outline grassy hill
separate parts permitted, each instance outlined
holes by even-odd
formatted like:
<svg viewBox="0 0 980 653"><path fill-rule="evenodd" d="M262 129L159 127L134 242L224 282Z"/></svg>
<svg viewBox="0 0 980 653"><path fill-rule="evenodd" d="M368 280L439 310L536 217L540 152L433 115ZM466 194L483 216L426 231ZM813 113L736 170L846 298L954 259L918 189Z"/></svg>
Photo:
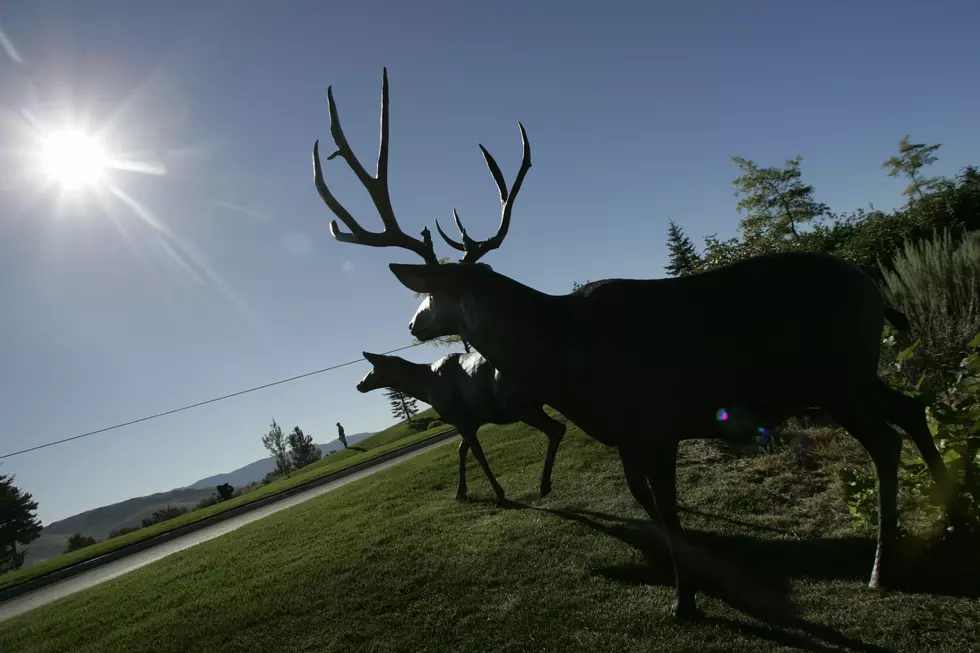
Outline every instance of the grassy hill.
<svg viewBox="0 0 980 653"><path fill-rule="evenodd" d="M442 425L421 433L401 422L360 442L351 448L334 453L294 473L290 477L277 480L241 495L208 507L192 511L178 517L143 528L128 533L67 554L63 554L11 572L0 574L0 589L73 565L242 505L272 496L379 456L431 437L451 427ZM49 537L41 546L50 549L58 544ZM434 412L426 411L416 418L437 416Z"/></svg>
<svg viewBox="0 0 980 653"><path fill-rule="evenodd" d="M552 495L541 501L536 490L546 444L543 436L521 425L483 429L482 439L489 461L515 505L500 508L475 461L469 465L471 502L454 502L456 447L446 446L118 578L0 624L0 650L9 651L331 651L703 651L868 650L961 652L974 649L980 621L980 563L974 553L929 555L914 536L907 541L909 584L907 591L880 593L866 589L874 553L873 538L854 536L835 474L846 458L865 465L866 455L849 439L816 439L812 464L802 465L789 450L771 455L739 456L706 442L684 443L679 466L679 496L700 586L701 620L677 625L665 613L672 596L672 575L660 537L627 492L616 454L571 427L557 456Z"/></svg>

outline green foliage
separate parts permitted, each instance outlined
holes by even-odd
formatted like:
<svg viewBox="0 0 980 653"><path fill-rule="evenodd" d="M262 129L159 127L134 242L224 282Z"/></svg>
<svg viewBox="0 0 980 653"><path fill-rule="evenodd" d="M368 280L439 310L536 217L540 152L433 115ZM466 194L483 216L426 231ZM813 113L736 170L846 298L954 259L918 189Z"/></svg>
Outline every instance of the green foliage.
<svg viewBox="0 0 980 653"><path fill-rule="evenodd" d="M266 449L271 453L275 460L276 466L276 473L279 475L284 475L288 477L290 473L290 460L287 448L287 440L281 429L273 418L269 431L262 438L262 442Z"/></svg>
<svg viewBox="0 0 980 653"><path fill-rule="evenodd" d="M683 276L696 272L701 264L701 259L692 241L672 219L669 222L667 243L670 259L669 263L665 268L670 276Z"/></svg>
<svg viewBox="0 0 980 653"><path fill-rule="evenodd" d="M139 527L124 527L111 531L107 539L113 539L127 534L135 531L139 530Z"/></svg>
<svg viewBox="0 0 980 653"><path fill-rule="evenodd" d="M304 433L297 425L287 438L289 449L290 447L290 464L292 469L297 470L319 460L322 454L321 450L313 441L312 436Z"/></svg>
<svg viewBox="0 0 980 653"><path fill-rule="evenodd" d="M95 544L98 542L94 537L84 536L80 533L76 533L69 537L65 551L66 554Z"/></svg>
<svg viewBox="0 0 980 653"><path fill-rule="evenodd" d="M150 517L142 518L140 527L145 528L152 525L178 517L188 512L188 509L183 507L167 505L165 508L154 511Z"/></svg>
<svg viewBox="0 0 980 653"><path fill-rule="evenodd" d="M432 421L428 423L428 429L432 429L444 426L444 422L438 419L433 419Z"/></svg>
<svg viewBox="0 0 980 653"><path fill-rule="evenodd" d="M41 521L36 515L38 503L32 499L32 495L15 486L13 482L15 477L11 475L0 475L0 573L20 568L23 564L25 551L18 551L17 545L26 545L38 538L42 531Z"/></svg>
<svg viewBox="0 0 980 653"><path fill-rule="evenodd" d="M969 343L970 352L955 373L946 375L942 390L933 393L922 389L922 374L909 376L910 363L917 357L918 342L900 350L891 328L886 326L883 333L883 345L893 353L886 378L893 387L921 400L926 404L927 420L935 442L949 471L955 494L955 514L948 517L956 527L970 533L980 531L980 332ZM925 463L918 451L902 456L899 478L900 488L921 512L930 515L937 523L942 516L941 509L942 500L932 492L932 480ZM865 528L877 526L877 491L873 473L867 467L845 469L840 474L850 512L859 526Z"/></svg>
<svg viewBox="0 0 980 653"><path fill-rule="evenodd" d="M908 317L912 332L918 340L918 358L939 374L947 374L955 370L967 351L967 344L975 333L980 332L980 232L975 232L957 243L948 229L944 229L941 234L934 234L934 238L915 242L907 242L888 267L883 268L884 290L889 302Z"/></svg>
<svg viewBox="0 0 980 653"><path fill-rule="evenodd" d="M200 499L195 506L195 510L198 510L209 507L218 503L222 501L221 497L213 493L211 496Z"/></svg>
<svg viewBox="0 0 980 653"><path fill-rule="evenodd" d="M416 399L403 392L389 388L384 393L389 402L392 413L395 418L401 420L405 420L411 423L414 416L419 412Z"/></svg>
<svg viewBox="0 0 980 653"><path fill-rule="evenodd" d="M921 173L922 168L935 162L939 159L934 154L942 145L911 144L907 135L899 142L899 155L891 157L881 165L889 170L888 176L906 175L910 180L910 184L902 193L910 196L914 195L923 196L923 189L929 188L935 185L939 180L938 178L924 178Z"/></svg>
<svg viewBox="0 0 980 653"><path fill-rule="evenodd" d="M737 210L748 215L739 223L746 239L751 240L762 237L799 238L798 227L829 211L828 206L813 199L814 187L802 183L800 166L802 156L787 160L784 168L760 168L752 161L736 156L731 159L743 173L732 182L736 190L735 195L740 198L737 204Z"/></svg>

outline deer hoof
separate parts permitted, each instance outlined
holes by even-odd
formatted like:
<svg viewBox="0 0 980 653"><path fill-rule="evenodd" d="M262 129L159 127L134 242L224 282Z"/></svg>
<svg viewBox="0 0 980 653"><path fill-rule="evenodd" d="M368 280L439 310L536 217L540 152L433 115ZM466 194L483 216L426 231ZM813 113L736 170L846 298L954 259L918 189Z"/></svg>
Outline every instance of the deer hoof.
<svg viewBox="0 0 980 653"><path fill-rule="evenodd" d="M694 619L697 615L697 607L693 597L685 600L675 599L670 609L670 613L673 618L679 621L688 621Z"/></svg>
<svg viewBox="0 0 980 653"><path fill-rule="evenodd" d="M552 488L550 484L542 484L540 488L540 498L544 498L551 492Z"/></svg>
<svg viewBox="0 0 980 653"><path fill-rule="evenodd" d="M458 490L455 495L455 500L460 501L464 501L468 499L467 494L465 490Z"/></svg>

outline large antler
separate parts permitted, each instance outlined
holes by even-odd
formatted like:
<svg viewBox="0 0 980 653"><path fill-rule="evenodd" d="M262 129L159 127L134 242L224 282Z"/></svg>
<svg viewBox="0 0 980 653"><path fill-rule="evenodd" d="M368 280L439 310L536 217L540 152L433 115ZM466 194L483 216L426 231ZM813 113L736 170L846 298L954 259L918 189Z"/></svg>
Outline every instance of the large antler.
<svg viewBox="0 0 980 653"><path fill-rule="evenodd" d="M376 176L371 178L351 149L342 129L336 105L332 93L332 86L328 86L328 100L330 120L330 131L338 150L328 157L328 161L338 156L344 159L370 195L384 224L383 232L372 232L364 229L332 194L324 181L318 151L318 139L313 147L314 181L319 194L330 209L349 229L350 233L341 231L335 219L330 222L330 233L337 241L376 247L397 247L413 251L430 264L437 264L430 232L427 228L423 228L421 241L411 237L404 233L399 226L392 207L388 187L389 98L387 72L385 67L383 74L381 121L381 133Z"/></svg>
<svg viewBox="0 0 980 653"><path fill-rule="evenodd" d="M499 167L492 156L483 145L479 145L499 191L502 207L501 221L496 235L484 241L476 241L469 237L459 218L457 211L453 208L453 218L462 237L462 242L453 241L442 229L436 219L437 231L447 243L456 250L465 252L460 263L473 263L490 251L499 248L508 232L513 205L525 176L531 166L530 148L524 126L519 122L523 146L522 163L510 193Z"/></svg>

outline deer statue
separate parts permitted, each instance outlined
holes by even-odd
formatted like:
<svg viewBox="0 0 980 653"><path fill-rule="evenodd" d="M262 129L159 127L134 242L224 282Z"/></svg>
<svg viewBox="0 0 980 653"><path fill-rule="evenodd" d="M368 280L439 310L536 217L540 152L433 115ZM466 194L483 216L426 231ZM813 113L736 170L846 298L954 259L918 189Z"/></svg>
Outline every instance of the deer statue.
<svg viewBox="0 0 980 653"><path fill-rule="evenodd" d="M331 232L340 242L405 248L423 255L426 264L388 264L403 286L426 295L408 328L422 342L444 335L459 335L477 349L501 374L515 377L596 440L617 449L630 493L653 520L659 515L673 563L676 595L670 612L680 619L696 615L695 589L688 578L690 551L684 539L676 507L676 459L680 440L738 436L817 405L864 445L873 462L878 480L880 529L869 585L875 588L890 584L896 571L897 519L897 476L902 438L890 425L900 426L921 451L940 493L949 498L947 471L929 432L922 403L891 388L876 375L883 321L904 322L904 316L885 306L876 282L858 267L831 255L797 252L765 254L693 275L664 279L608 279L591 283L566 295L548 295L468 260L436 266L427 228L421 242L406 236L398 228L388 203L377 201L386 175L388 128L387 74L383 81L381 142L377 179L369 178L352 154L341 131L333 98L329 93L331 129L339 151L363 181L382 214L386 230L381 234L363 231L324 188L316 146L314 150L315 183L325 201L353 233L340 233L332 221ZM525 157L511 193L486 149L482 150L500 193L503 212L497 236L481 245L464 236L465 252L499 247L508 228L513 202L531 160L525 130L521 127Z"/></svg>
<svg viewBox="0 0 980 653"><path fill-rule="evenodd" d="M415 364L400 357L362 352L373 368L357 385L357 390L363 393L386 387L394 388L433 406L443 421L456 427L462 437L459 449L459 467L456 499L463 499L467 496L466 457L470 450L484 471L498 499L503 501L505 493L490 468L477 437L477 430L484 424L508 424L522 422L544 433L549 441L540 482L540 496L545 497L551 492L551 475L557 450L566 430L565 425L545 414L541 402L536 400L523 388L498 372L478 352L449 354L430 364Z"/></svg>

